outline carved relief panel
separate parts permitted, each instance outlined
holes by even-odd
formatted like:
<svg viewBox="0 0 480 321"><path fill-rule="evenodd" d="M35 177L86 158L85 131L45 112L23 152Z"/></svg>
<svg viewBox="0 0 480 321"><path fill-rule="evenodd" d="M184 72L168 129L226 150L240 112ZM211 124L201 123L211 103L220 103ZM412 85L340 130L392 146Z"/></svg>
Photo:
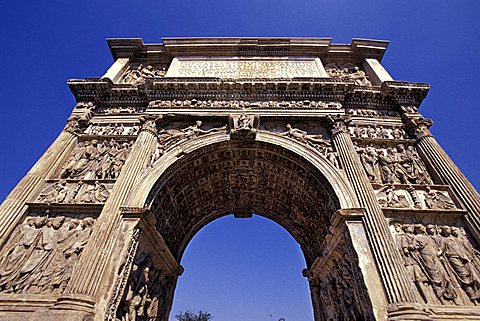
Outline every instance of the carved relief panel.
<svg viewBox="0 0 480 321"><path fill-rule="evenodd" d="M134 320L141 321L166 320L171 308L173 297L173 293L178 275L169 270L164 264L162 257L158 254L159 249L154 249L146 239L150 236L144 235L146 233L140 229L136 228L129 243L127 252L124 258L118 273L113 294L109 302L105 319L109 321L127 321Z"/></svg>
<svg viewBox="0 0 480 321"><path fill-rule="evenodd" d="M299 142L310 148L314 149L321 156L329 161L334 166L340 170L340 165L337 152L334 149L330 141L330 135L326 127L318 123L320 121L311 121L305 120L301 122L289 122L281 119L277 120L262 119L260 126L260 130L271 132L277 135L286 137Z"/></svg>
<svg viewBox="0 0 480 321"><path fill-rule="evenodd" d="M122 136L137 135L139 130L139 125L129 123L129 124L118 123L110 124L91 124L84 132L85 134L93 136Z"/></svg>
<svg viewBox="0 0 480 321"><path fill-rule="evenodd" d="M340 80L341 81L353 81L355 84L363 86L373 86L368 76L360 67L350 63L348 64L340 64L330 63L325 65L325 69L328 74L331 78Z"/></svg>
<svg viewBox="0 0 480 321"><path fill-rule="evenodd" d="M418 209L441 210L459 210L459 209L453 200L453 196L446 186L440 185L423 186L413 185L374 185L377 199L382 207L389 208L405 208Z"/></svg>
<svg viewBox="0 0 480 321"><path fill-rule="evenodd" d="M357 151L363 166L368 177L372 183L389 184L417 184L428 185L432 184L432 180L426 166L413 145L397 144L393 145L377 144L369 144L357 143Z"/></svg>
<svg viewBox="0 0 480 321"><path fill-rule="evenodd" d="M347 232L344 232L340 235L335 236L330 239L331 243L327 244L329 250L312 267L313 271L305 272L310 281L312 296L316 312L316 317L320 320L334 321L338 320L353 321L375 320L372 307L366 287L363 281L362 273L358 265L358 257L354 250ZM335 237L335 242L331 241Z"/></svg>
<svg viewBox="0 0 480 321"><path fill-rule="evenodd" d="M480 301L480 253L474 245L471 238L467 235L465 227L458 221L453 218L438 216L430 216L426 217L398 217L390 219L390 228L410 278L415 287L416 294L420 301L433 305L453 305L457 306L470 305L477 305Z"/></svg>
<svg viewBox="0 0 480 321"><path fill-rule="evenodd" d="M80 255L87 242L95 222L95 218L85 215L58 214L50 215L46 213L41 215L31 214L25 218L22 224L18 225L12 234L6 246L2 249L0 263L0 292L6 293L51 294L60 294L64 291Z"/></svg>
<svg viewBox="0 0 480 321"><path fill-rule="evenodd" d="M157 66L138 64L131 64L128 68L124 73L119 81L120 83L137 85L138 84L143 84L147 78L151 78L162 77L166 74L165 66Z"/></svg>
<svg viewBox="0 0 480 321"><path fill-rule="evenodd" d="M57 204L67 203L71 204L74 203L104 203L107 199L113 186L114 182L109 182L94 180L53 180L48 182L44 189L37 198L36 202L40 203Z"/></svg>
<svg viewBox="0 0 480 321"><path fill-rule="evenodd" d="M133 141L127 139L123 141L112 139L99 140L93 139L80 141L75 147L71 155L66 161L59 174L60 179L117 179L121 169L129 154Z"/></svg>

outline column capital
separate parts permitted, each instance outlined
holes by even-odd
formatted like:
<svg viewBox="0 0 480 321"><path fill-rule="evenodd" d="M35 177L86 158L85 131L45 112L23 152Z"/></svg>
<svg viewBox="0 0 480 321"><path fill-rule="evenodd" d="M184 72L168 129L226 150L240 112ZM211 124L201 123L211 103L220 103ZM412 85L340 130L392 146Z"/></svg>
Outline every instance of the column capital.
<svg viewBox="0 0 480 321"><path fill-rule="evenodd" d="M328 126L329 129L332 135L332 136L342 132L349 134L347 125L351 122L351 117L348 115L332 115L334 116L329 116L326 118Z"/></svg>
<svg viewBox="0 0 480 321"><path fill-rule="evenodd" d="M429 129L432 126L433 122L432 120L419 115L415 116L407 116L405 113L402 117L408 131L418 140L424 137L433 137Z"/></svg>
<svg viewBox="0 0 480 321"><path fill-rule="evenodd" d="M164 119L162 115L158 115L147 114L139 116L139 118L141 125L140 131L146 131L150 132L157 137L158 131L157 127L162 123L163 119Z"/></svg>
<svg viewBox="0 0 480 321"><path fill-rule="evenodd" d="M73 110L71 115L68 119L64 131L68 132L74 135L77 135L83 131L87 127L90 120L94 115L93 109L95 109L95 105L91 102L78 102Z"/></svg>

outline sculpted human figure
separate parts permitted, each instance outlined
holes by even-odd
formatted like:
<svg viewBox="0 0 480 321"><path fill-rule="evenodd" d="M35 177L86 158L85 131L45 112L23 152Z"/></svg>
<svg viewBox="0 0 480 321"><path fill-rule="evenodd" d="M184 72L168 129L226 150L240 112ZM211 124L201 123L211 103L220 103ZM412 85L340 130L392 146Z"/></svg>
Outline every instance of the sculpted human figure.
<svg viewBox="0 0 480 321"><path fill-rule="evenodd" d="M61 172L60 176L63 178L76 178L85 174L90 166L97 156L97 141L95 140L90 141L92 142L86 141L83 143L83 147L79 150L78 154L74 154L71 159Z"/></svg>
<svg viewBox="0 0 480 321"><path fill-rule="evenodd" d="M370 181L374 183L378 183L379 182L379 178L377 174L376 167L378 161L378 157L376 152L374 148L372 147L368 147L361 151L360 154L360 158L361 160L366 173Z"/></svg>
<svg viewBox="0 0 480 321"><path fill-rule="evenodd" d="M98 181L95 181L94 186L86 191L85 191L83 195L81 196L80 201L87 203L104 203L107 199L109 195L109 192L106 186Z"/></svg>
<svg viewBox="0 0 480 321"><path fill-rule="evenodd" d="M384 204L386 207L399 208L403 208L408 207L410 206L408 202L405 197L406 196L400 195L400 196L395 193L393 185L389 185L384 188L383 192L385 195L385 199Z"/></svg>
<svg viewBox="0 0 480 321"><path fill-rule="evenodd" d="M43 225L45 220L43 217L40 221L33 217L29 217L19 228L17 233L11 240L8 247L4 248L2 252L2 256L0 259L0 291L13 292L12 284L16 279L20 271L24 264L28 259L35 248L37 242L38 242L41 231L42 223Z"/></svg>
<svg viewBox="0 0 480 321"><path fill-rule="evenodd" d="M356 84L366 86L372 85L371 84L367 76L364 71L360 70L359 67L356 66L349 70L349 77L354 80Z"/></svg>
<svg viewBox="0 0 480 321"><path fill-rule="evenodd" d="M332 150L328 150L326 156L327 160L335 167L340 169L340 164L338 158L338 153Z"/></svg>
<svg viewBox="0 0 480 321"><path fill-rule="evenodd" d="M414 224L403 224L402 226L403 234L398 234L397 244L404 259L404 263L410 278L414 282L419 293L427 303L427 295L423 284L427 281L426 275L425 274L420 266L420 258L418 253L416 252L414 238Z"/></svg>
<svg viewBox="0 0 480 321"><path fill-rule="evenodd" d="M359 126L355 126L353 132L355 137L360 138L362 137L363 132L363 128Z"/></svg>
<svg viewBox="0 0 480 321"><path fill-rule="evenodd" d="M253 128L253 119L249 117L245 114L241 114L238 119L238 123L237 123L239 131L240 130L249 130Z"/></svg>
<svg viewBox="0 0 480 321"><path fill-rule="evenodd" d="M387 184L396 182L395 181L395 177L393 168L395 163L395 156L385 150L382 151L382 152L378 154L378 160L382 175L382 182Z"/></svg>
<svg viewBox="0 0 480 321"><path fill-rule="evenodd" d="M39 201L49 203L60 203L64 202L68 193L68 191L67 184L65 180L62 180L57 182L51 187L51 191L45 194L40 194L39 199Z"/></svg>
<svg viewBox="0 0 480 321"><path fill-rule="evenodd" d="M121 169L123 166L125 162L128 157L130 151L129 148L129 144L127 143L123 143L121 148L112 159L112 161L108 170L109 175L107 176L110 178L116 179L120 173Z"/></svg>
<svg viewBox="0 0 480 321"><path fill-rule="evenodd" d="M392 130L392 134L391 132L393 138L396 139L403 139L404 137L403 131L398 127L394 127Z"/></svg>
<svg viewBox="0 0 480 321"><path fill-rule="evenodd" d="M116 124L114 134L117 135L123 135L123 134L125 127L124 128L123 124Z"/></svg>
<svg viewBox="0 0 480 321"><path fill-rule="evenodd" d="M178 141L189 139L194 137L213 132L217 132L220 131L225 130L226 126L225 126L218 128L212 128L208 130L205 130L201 129L202 125L202 121L198 120L199 121L196 121L194 125L190 126L179 131L170 136L165 138L163 142L165 144L172 144Z"/></svg>
<svg viewBox="0 0 480 321"><path fill-rule="evenodd" d="M371 126L368 126L366 130L368 138L376 138L377 136L377 132L375 128Z"/></svg>
<svg viewBox="0 0 480 321"><path fill-rule="evenodd" d="M388 139L390 138L390 135L387 129L382 126L379 126L379 131L378 136L379 138Z"/></svg>
<svg viewBox="0 0 480 321"><path fill-rule="evenodd" d="M18 277L14 284L17 292L21 290L23 292L34 293L38 293L38 282L41 276L42 271L46 268L51 257L52 250L54 249L57 242L58 230L62 225L65 218L62 216L58 217L47 219L45 224L43 218L38 218L36 221L36 228L40 228L38 226L43 225L39 234L40 238L36 245L36 246L32 253L21 269Z"/></svg>
<svg viewBox="0 0 480 321"><path fill-rule="evenodd" d="M480 278L480 252L474 248L469 239L467 238L465 229L463 227L459 227L457 232L458 236L458 240L465 250L469 259L471 262L474 269L474 271L479 278Z"/></svg>
<svg viewBox="0 0 480 321"><path fill-rule="evenodd" d="M458 239L458 231L456 228L452 228L448 226L442 226L441 229L440 250L441 255L444 255L453 270L458 281L465 292L472 302L478 303L480 298L480 280L473 267L466 251Z"/></svg>
<svg viewBox="0 0 480 321"><path fill-rule="evenodd" d="M284 136L288 136L304 143L312 142L313 143L322 143L324 142L321 135L310 135L305 131L295 128L292 127L291 124L286 124L287 131L279 134L280 135Z"/></svg>
<svg viewBox="0 0 480 321"><path fill-rule="evenodd" d="M412 168L412 172L415 179L414 183L419 184L425 184L429 185L433 183L423 162L417 153L414 146L408 146L407 150L405 152L408 158L411 163Z"/></svg>
<svg viewBox="0 0 480 321"><path fill-rule="evenodd" d="M394 147L390 149L391 153L396 161L393 162L394 172L396 177L401 183L405 184L414 183L416 175L415 176L413 164L410 159L406 152L406 150L403 144L399 144L397 148Z"/></svg>
<svg viewBox="0 0 480 321"><path fill-rule="evenodd" d="M429 283L432 287L435 295L443 305L449 301L453 301L457 296L448 276L441 263L439 256L439 249L438 245L432 237L427 234L427 230L425 226L421 224L416 224L414 230L415 231L414 246L419 255L418 257L423 271L425 271ZM432 299L427 297L427 303L432 303Z"/></svg>
<svg viewBox="0 0 480 321"><path fill-rule="evenodd" d="M152 166L165 152L165 146L161 140L158 140L157 142L157 146L151 156L150 161L150 166Z"/></svg>
<svg viewBox="0 0 480 321"><path fill-rule="evenodd" d="M127 72L124 78L124 82L127 83L133 84L138 82L142 77L142 72L143 66L141 63L136 69L132 69Z"/></svg>
<svg viewBox="0 0 480 321"><path fill-rule="evenodd" d="M432 209L454 209L455 205L451 199L442 193L441 192L432 190L428 185L426 188L425 201L427 208Z"/></svg>

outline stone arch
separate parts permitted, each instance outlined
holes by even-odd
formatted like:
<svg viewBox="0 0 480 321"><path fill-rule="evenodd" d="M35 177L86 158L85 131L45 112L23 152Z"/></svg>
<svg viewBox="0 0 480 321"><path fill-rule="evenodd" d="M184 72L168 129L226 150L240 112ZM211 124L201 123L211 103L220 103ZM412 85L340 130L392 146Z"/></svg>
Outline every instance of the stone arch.
<svg viewBox="0 0 480 321"><path fill-rule="evenodd" d="M354 193L340 171L313 150L294 140L265 132L259 132L255 141L244 141L230 140L226 134L212 134L190 141L168 152L143 174L130 196L126 207L148 207L157 219L156 226L175 258L180 261L184 250L195 234L204 226L217 218L231 213L240 217L248 217L254 213L270 219L285 228L300 245L308 267L321 253L330 223L330 219L338 209L358 207Z"/></svg>

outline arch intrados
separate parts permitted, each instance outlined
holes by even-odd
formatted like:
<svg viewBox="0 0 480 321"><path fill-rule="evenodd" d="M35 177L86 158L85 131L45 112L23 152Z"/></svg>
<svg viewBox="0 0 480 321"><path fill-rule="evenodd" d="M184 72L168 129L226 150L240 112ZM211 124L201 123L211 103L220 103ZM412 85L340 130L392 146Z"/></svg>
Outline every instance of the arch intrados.
<svg viewBox="0 0 480 321"><path fill-rule="evenodd" d="M213 213L211 216L207 217L203 220L199 221L190 229L188 234L184 238L182 242L179 247L180 251L177 256L179 262L181 262L183 255L188 247L188 246L193 239L203 228L221 218L230 215L234 214L229 212L226 211L222 212ZM265 218L277 224L285 230L300 246L305 261L308 267L313 263L313 258L307 253L309 249L305 247L305 245L301 237L296 231L294 227L290 226L284 221L280 220L276 217L270 213L255 213L255 215Z"/></svg>
<svg viewBox="0 0 480 321"><path fill-rule="evenodd" d="M206 147L230 140L229 136L221 133L215 133L199 137L193 141L188 141L181 145L166 152L152 167L148 168L138 180L127 199L125 206L135 208L143 208L148 207L147 200L154 190L154 186L158 183L161 183L168 169L186 155ZM358 208L359 206L356 196L351 186L342 173L329 162L315 151L294 140L267 132L259 132L256 137L256 141L274 145L285 149L302 158L320 173L326 180L333 190L339 202L340 208Z"/></svg>
<svg viewBox="0 0 480 321"><path fill-rule="evenodd" d="M337 170L327 161L308 150L303 146L299 147L297 142L287 138L279 138L273 135L258 135L257 141L248 143L239 143L235 141L229 141L228 136L215 134L208 137L196 139L181 145L182 149L172 150L162 157L162 161L156 163L144 176L135 190L143 193L143 195L134 195L130 199L137 200L142 199L142 204L150 207L153 212L158 214L159 210L152 205L153 200L160 195L172 194L172 189L168 189L168 183L182 175L182 168L195 162L205 156L218 151L242 153L246 151L259 150L260 154L278 152L278 161L282 160L288 162L278 169L287 168L292 169L301 166L309 175L313 175L317 181L313 185L309 183L305 188L309 187L309 193L305 197L310 196L310 205L301 207L304 201L301 196L294 197L299 205L295 209L293 217L287 210L290 206L278 206L274 209L257 205L267 203L268 196L264 196L256 205L247 210L247 215L254 213L272 220L287 230L292 237L301 245L308 266L319 253L321 239L320 232L325 233L328 228L329 219L335 210L352 204L352 197L345 197L346 193L338 194L335 189L341 187L343 191L348 190L348 186L343 182ZM230 214L242 214L243 209L235 205L225 208L219 208L211 207L196 220L182 219L188 227L182 239L169 244L176 235L172 235L158 226L172 251L176 258L180 259L189 243L196 233L209 223L222 216ZM315 200L322 200L324 191L333 203L334 210L326 210L315 204ZM316 221L310 220L310 231L296 225L295 220L306 221L307 214L314 216ZM184 189L195 189L189 180L177 185ZM174 193L175 204L187 202L178 197L183 190L178 190ZM173 156L182 150L189 152L177 158ZM286 199L290 194L284 190L279 198ZM319 166L323 168L327 175L317 170ZM234 195L240 195L242 191L241 187ZM180 212L192 212L188 209L183 208ZM290 170L293 176L298 175L295 170ZM220 172L211 174L216 176L224 174ZM249 194L249 201L256 195ZM145 197L145 191L149 191L149 196ZM169 193L162 192L162 188L166 189ZM273 173L271 169L264 172ZM162 221L170 219L166 216ZM256 156L249 159L257 160ZM314 162L308 162L310 157ZM316 167L314 161L320 164ZM216 202L223 204L224 200ZM280 214L284 207L286 211Z"/></svg>

